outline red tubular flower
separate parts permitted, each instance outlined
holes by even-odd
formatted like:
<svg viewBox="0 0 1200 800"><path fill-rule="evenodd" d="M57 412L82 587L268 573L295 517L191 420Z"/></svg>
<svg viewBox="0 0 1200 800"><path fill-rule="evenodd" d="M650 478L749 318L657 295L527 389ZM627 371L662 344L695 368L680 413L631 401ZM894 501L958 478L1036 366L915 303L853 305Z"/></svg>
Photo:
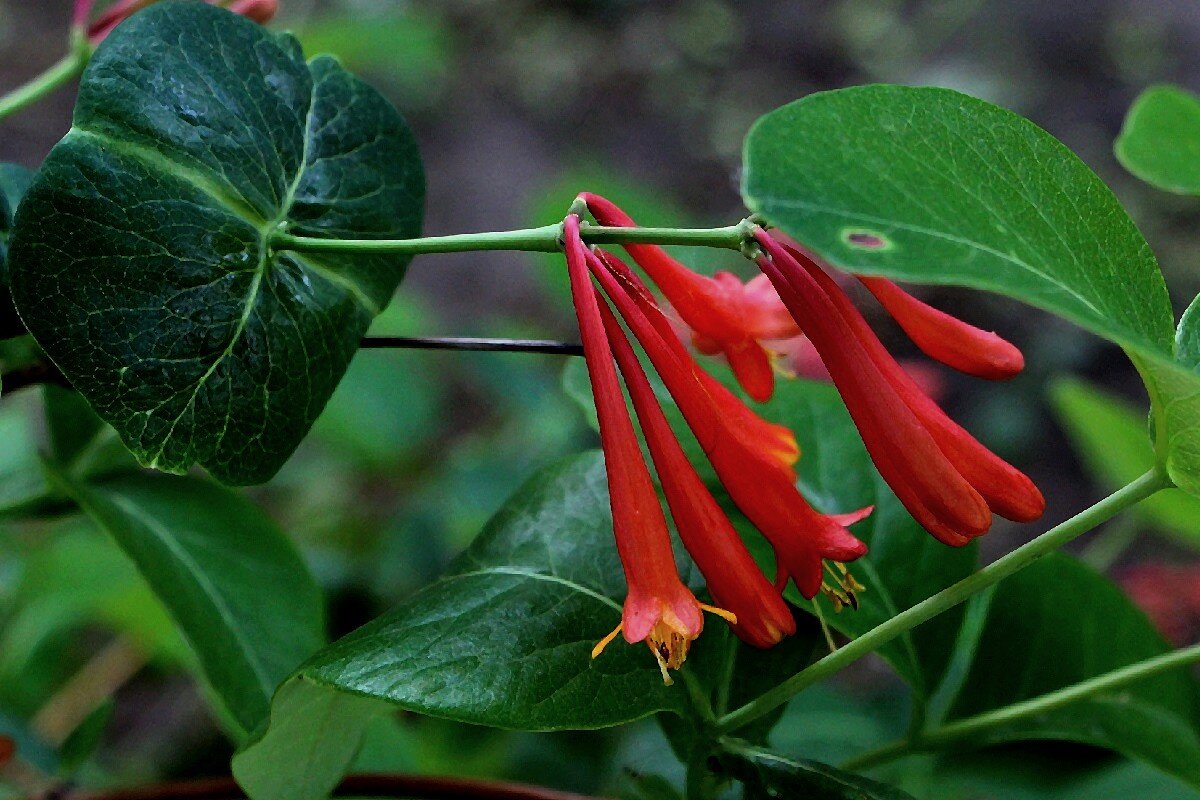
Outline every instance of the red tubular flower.
<svg viewBox="0 0 1200 800"><path fill-rule="evenodd" d="M625 404L596 297L588 275L587 250L579 235L578 217L570 214L564 222L568 270L589 376L594 394L607 472L616 543L629 588L620 625L592 651L595 658L620 631L630 643L645 641L655 655L666 682L671 682L667 669L680 667L691 643L704 627L700 603L679 578L666 522Z"/></svg>
<svg viewBox="0 0 1200 800"><path fill-rule="evenodd" d="M766 453L758 446L764 439L758 436L747 437L741 420L754 413L742 405L743 412L731 411L738 399L707 377L670 331L669 323L629 268L610 253L601 252L599 258L589 262L593 273L642 346L696 436L733 501L770 542L776 554L779 586L794 578L801 593L810 598L823 588L824 561L849 562L865 554L867 547L845 528L870 513L869 508L844 517L821 515L812 508L796 488L794 472L775 455Z"/></svg>
<svg viewBox="0 0 1200 800"><path fill-rule="evenodd" d="M981 330L924 303L906 292L894 283L883 278L860 276L859 280L874 296L918 347L930 357L966 374L993 380L1001 380L1013 377L1024 368L1024 358L1020 350L997 334Z"/></svg>
<svg viewBox="0 0 1200 800"><path fill-rule="evenodd" d="M671 257L657 245L631 244L624 247L663 293L680 317L693 330L693 344L704 354L723 354L739 382L751 398L763 403L773 394L774 376L770 355L759 340L787 338L799 332L778 297L765 282L743 284L737 277L729 273L719 273L712 278L698 274ZM579 196L599 223L608 226L634 226L633 220L613 203L598 195L585 193Z"/></svg>
<svg viewBox="0 0 1200 800"><path fill-rule="evenodd" d="M916 383L888 353L848 297L814 260L802 251L788 248L799 264L811 274L837 306L844 319L849 323L858 339L894 390L912 410L962 476L979 492L993 512L1013 521L1028 522L1041 517L1045 507L1044 498L1029 478L990 451L946 415L941 408L919 389Z"/></svg>
<svg viewBox="0 0 1200 800"><path fill-rule="evenodd" d="M987 450L948 418L914 383L887 353L842 290L807 254L784 247L760 229L755 236L768 254L758 260L761 268L768 275L820 354L847 405L880 472L915 518L940 541L958 546L988 530L992 511L1023 521L1041 516L1045 501L1029 479Z"/></svg>
<svg viewBox="0 0 1200 800"><path fill-rule="evenodd" d="M685 455L658 402L650 383L620 325L605 301L597 299L610 344L630 394L669 507L681 539L705 578L716 605L734 614L734 630L740 638L757 647L768 648L795 632L795 621L785 602L763 575L734 528Z"/></svg>

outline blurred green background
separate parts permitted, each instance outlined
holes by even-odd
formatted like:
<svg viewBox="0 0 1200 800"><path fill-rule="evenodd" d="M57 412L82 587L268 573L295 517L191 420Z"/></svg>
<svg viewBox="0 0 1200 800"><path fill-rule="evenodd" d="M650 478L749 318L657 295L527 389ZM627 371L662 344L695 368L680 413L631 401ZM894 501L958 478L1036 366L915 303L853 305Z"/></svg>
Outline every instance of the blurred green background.
<svg viewBox="0 0 1200 800"><path fill-rule="evenodd" d="M949 86L1026 114L1072 147L1115 189L1156 249L1179 309L1200 290L1200 203L1155 191L1120 170L1110 150L1124 113L1139 90L1154 82L1200 85L1200 5L1172 0L835 2L581 0L577 2L340 0L285 0L276 27L296 31L309 53L331 52L387 92L418 133L429 179L427 233L497 230L556 221L580 189L600 192L623 204L643 224L730 224L743 216L737 189L741 139L756 116L809 92L874 81ZM332 634L350 631L432 579L524 479L541 465L595 441L581 414L560 389L562 359L548 356L363 351L308 441L276 479L252 493L298 541L330 597ZM21 751L34 768L50 773L79 768L86 781L111 784L225 773L230 750L186 666L189 656L158 605L114 546L77 520L0 529L0 722L31 732ZM946 375L945 405L972 431L1036 478L1050 501L1045 523L1066 519L1111 487L1112 468L1139 448L1141 384L1119 351L1058 320L998 298L939 288L923 297L1021 345L1031 367L1015 381L996 386ZM682 770L650 722L619 732L543 735L509 734L413 717L378 725L361 757L359 768L509 777L584 791L616 791L626 773L651 772L677 778ZM562 266L555 257L490 252L417 258L394 304L376 324L380 334L575 336ZM1082 748L1046 745L1038 756L1014 747L1008 768L917 759L907 764L906 784L923 797L1023 797L1022 775L1052 774L1064 797L1197 797L1147 770ZM783 748L836 762L897 735L899 686L879 661L867 661L831 687L807 693L794 703L776 735ZM1192 565L1200 538L1200 510L1178 498L1132 519L1087 556L1119 577L1144 564ZM0 0L0 87L17 85L57 59L65 46L69 0ZM37 390L0 400L0 498L21 493L44 430ZM0 159L34 167L69 126L72 93L64 92L0 126ZM1054 409L1076 421L1075 439L1088 440L1084 420L1114 412L1127 437L1072 447ZM1006 551L1043 528L1003 525L984 541L985 558ZM1190 642L1200 630L1200 609L1170 608L1185 623L1171 635ZM1053 378L1069 373L1132 405L1130 409L1078 383L1047 391ZM879 330L898 353L911 355L911 347L886 323ZM18 795L29 778L9 771L6 790ZM81 686L73 679L84 667L97 669Z"/></svg>

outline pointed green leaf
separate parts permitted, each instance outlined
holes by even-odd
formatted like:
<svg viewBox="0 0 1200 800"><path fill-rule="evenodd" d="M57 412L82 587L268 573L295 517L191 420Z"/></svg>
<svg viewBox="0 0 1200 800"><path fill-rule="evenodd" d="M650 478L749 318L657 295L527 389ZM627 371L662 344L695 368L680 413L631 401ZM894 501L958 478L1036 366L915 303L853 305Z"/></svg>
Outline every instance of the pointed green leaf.
<svg viewBox="0 0 1200 800"><path fill-rule="evenodd" d="M1200 194L1200 100L1193 94L1177 87L1164 85L1149 88L1137 98L1127 114L1121 133L1115 144L1115 152L1121 163L1134 175L1163 190L1184 194Z"/></svg>
<svg viewBox="0 0 1200 800"><path fill-rule="evenodd" d="M310 703L344 710L338 697L372 700L389 707L501 728L539 730L599 728L636 720L660 711L684 711L688 702L682 681L665 687L652 656L641 643L632 647L619 638L595 661L589 655L594 644L618 624L625 586L613 539L602 455L592 451L535 474L508 502L443 577L394 610L315 654L278 693L273 703L270 728L235 761L235 774L256 800L313 800L323 787L334 786L352 760L362 726L378 707L366 706L348 711L346 736L332 735L321 714L293 714L288 705ZM272 740L280 747L300 735L313 746L311 762L320 766L296 784L256 750ZM275 733L281 725L291 733Z"/></svg>
<svg viewBox="0 0 1200 800"><path fill-rule="evenodd" d="M236 493L202 479L147 475L121 475L91 486L57 472L54 477L84 512L117 541L167 608L198 657L205 678L245 735L255 730L266 717L275 687L324 642L323 600L313 578L287 538L261 510Z"/></svg>
<svg viewBox="0 0 1200 800"><path fill-rule="evenodd" d="M387 304L406 267L406 258L302 255L274 249L269 238L278 228L321 237L404 238L419 233L424 180L414 138L402 118L382 96L327 57L305 62L297 44L231 13L202 3L164 2L137 14L102 43L83 77L72 129L49 156L16 216L10 270L16 304L41 346L144 464L179 473L198 462L227 484L267 480L293 451L333 392L372 319Z"/></svg>
<svg viewBox="0 0 1200 800"><path fill-rule="evenodd" d="M996 586L969 672L947 716L949 720L964 718L1027 700L1166 652L1170 649L1140 610L1113 583L1066 555L1050 555ZM1200 785L1200 712L1196 680L1184 669L1164 673L1031 716L1002 720L984 730L975 730L961 746L970 748L1017 740L1059 739L1105 747L1142 760L1195 785Z"/></svg>
<svg viewBox="0 0 1200 800"><path fill-rule="evenodd" d="M629 646L618 639L596 660L590 658L591 647L619 623L625 586L614 543L602 457L592 452L536 475L510 500L445 576L393 611L318 653L301 672L313 681L364 696L382 699L408 710L498 727L536 730L598 728L634 720L658 711L682 709L685 702L682 685L665 686L653 659L643 645Z"/></svg>

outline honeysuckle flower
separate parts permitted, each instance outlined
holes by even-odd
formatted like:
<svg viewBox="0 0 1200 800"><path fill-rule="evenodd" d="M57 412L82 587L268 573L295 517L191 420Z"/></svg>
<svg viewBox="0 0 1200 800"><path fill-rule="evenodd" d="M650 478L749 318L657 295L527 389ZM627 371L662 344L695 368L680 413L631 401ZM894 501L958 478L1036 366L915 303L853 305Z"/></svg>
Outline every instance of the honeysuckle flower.
<svg viewBox="0 0 1200 800"><path fill-rule="evenodd" d="M715 604L733 615L734 630L745 642L767 649L795 631L795 621L782 597L764 576L735 529L685 455L660 406L649 381L619 323L606 302L598 299L608 338L629 392L679 535L704 577Z"/></svg>
<svg viewBox="0 0 1200 800"><path fill-rule="evenodd" d="M643 348L690 427L732 500L771 544L777 559L777 589L792 578L802 594L810 599L823 589L826 562L849 562L865 554L867 547L846 528L870 513L870 507L847 515L822 515L812 508L795 486L794 457L780 449L770 450L778 435L735 396L704 372L671 331L669 321L632 270L612 254L601 251L590 263L593 274Z"/></svg>
<svg viewBox="0 0 1200 800"><path fill-rule="evenodd" d="M119 0L111 6L93 22L87 23L94 0L78 0L75 9L75 26L86 29L88 39L93 45L97 45L102 41L122 22L137 12L153 4L159 0ZM204 0L210 4L220 6L261 24L271 20L278 11L278 0Z"/></svg>
<svg viewBox="0 0 1200 800"><path fill-rule="evenodd" d="M773 394L774 380L771 355L761 340L784 339L800 332L768 280L758 279L745 283L731 273L721 272L712 277L701 275L684 266L656 245L630 244L624 248L661 291L680 318L692 330L694 346L703 354L723 354L738 381L750 397L764 403ZM584 193L579 196L599 224L609 226L634 226L634 221L613 203L596 194Z"/></svg>
<svg viewBox="0 0 1200 800"><path fill-rule="evenodd" d="M628 589L620 625L595 647L594 658L621 632L629 643L646 642L656 658L666 682L670 683L669 669L677 669L685 660L690 644L703 629L702 606L692 592L680 580L665 519L627 409L599 307L588 273L586 248L579 235L578 216L571 215L563 222L568 271L589 377L593 389L607 476L617 549L627 579Z"/></svg>
<svg viewBox="0 0 1200 800"><path fill-rule="evenodd" d="M991 380L1001 380L1013 377L1024 369L1024 358L1020 350L993 332L984 331L930 306L907 293L891 281L882 278L862 276L858 279L865 286L896 321L914 343L927 355L963 373Z"/></svg>
<svg viewBox="0 0 1200 800"><path fill-rule="evenodd" d="M1044 498L1029 479L987 449L946 416L918 387L883 347L841 287L806 252L783 245L759 227L754 235L765 252L757 261L821 357L848 408L879 471L908 510L930 533L947 544L961 545L989 530L992 512L1021 522L1038 518L1044 510Z"/></svg>

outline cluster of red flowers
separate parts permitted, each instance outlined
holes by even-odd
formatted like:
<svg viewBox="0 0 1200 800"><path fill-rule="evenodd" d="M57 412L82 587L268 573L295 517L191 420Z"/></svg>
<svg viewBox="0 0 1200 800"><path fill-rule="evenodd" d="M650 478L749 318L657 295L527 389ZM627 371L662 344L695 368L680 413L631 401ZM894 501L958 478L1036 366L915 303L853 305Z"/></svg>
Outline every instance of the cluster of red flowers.
<svg viewBox="0 0 1200 800"><path fill-rule="evenodd" d="M74 23L77 28L86 31L88 41L93 45L98 45L119 24L136 12L157 2L157 0L118 0L93 21L89 21L95 0L77 0L74 11ZM278 10L278 0L205 0L211 4L218 5L261 24L266 23L274 17Z"/></svg>
<svg viewBox="0 0 1200 800"><path fill-rule="evenodd" d="M613 254L585 245L577 214L564 220L565 249L575 306L596 406L610 489L615 536L629 589L620 626L595 647L594 657L621 631L628 642L647 641L664 674L681 664L703 625L702 608L726 618L742 640L768 648L796 630L793 615L780 595L790 579L807 599L823 591L839 603L854 604L859 586L843 565L864 555L867 548L847 527L870 514L870 507L837 516L817 513L797 489L798 444L790 430L768 422L698 365L676 333L670 317L636 273ZM727 272L711 278L693 272L652 244L625 247L688 327L699 352L724 355L746 394L760 402L770 399L774 385L771 343L803 336L810 340L844 399L878 469L913 516L940 541L960 546L989 529L992 512L1020 522L1040 517L1045 503L1033 483L953 423L886 351L843 290L808 253L777 235L755 228L762 274L746 284ZM1011 344L923 304L886 280L864 277L863 282L927 355L965 372L991 378L1009 377L1023 368L1021 354ZM774 583L764 576L732 524L681 449L625 330L635 337L700 444L731 500L772 545L778 570ZM679 537L704 576L716 607L702 605L679 578L666 521L622 393L618 371L623 377ZM579 197L600 225L633 226L633 221L611 202L590 193Z"/></svg>

